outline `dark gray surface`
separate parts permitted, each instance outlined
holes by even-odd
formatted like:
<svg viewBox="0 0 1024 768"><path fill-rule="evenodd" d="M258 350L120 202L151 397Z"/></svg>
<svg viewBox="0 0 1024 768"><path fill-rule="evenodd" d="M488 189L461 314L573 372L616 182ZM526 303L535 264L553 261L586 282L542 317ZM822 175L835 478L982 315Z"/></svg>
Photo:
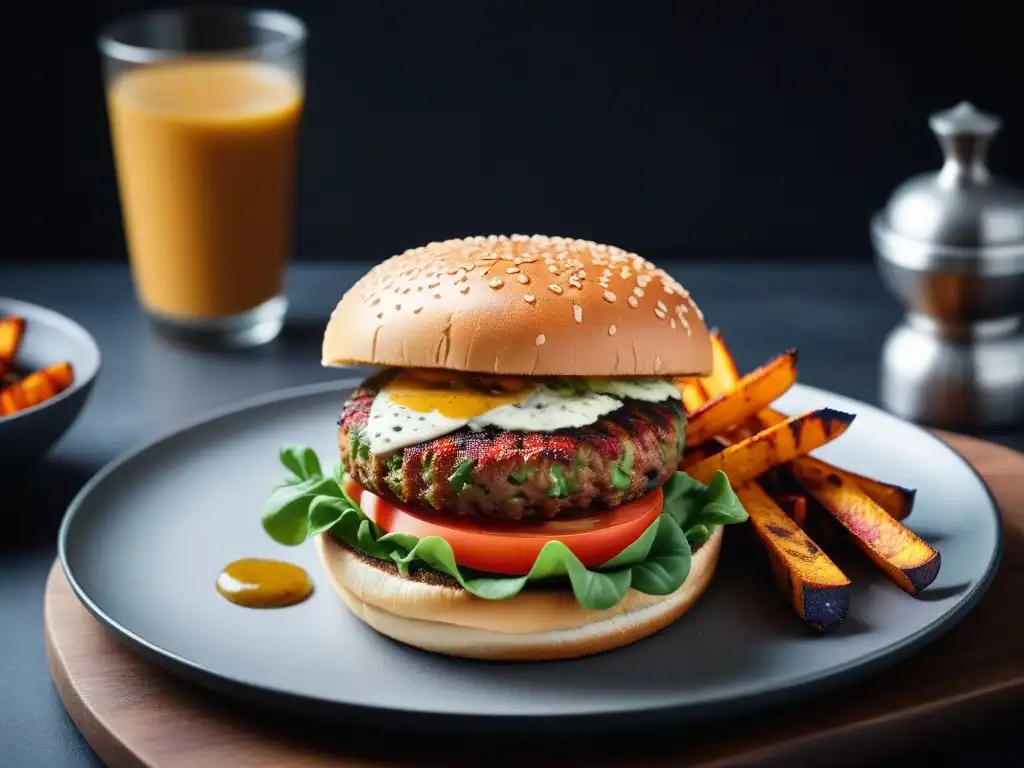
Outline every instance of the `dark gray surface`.
<svg viewBox="0 0 1024 768"><path fill-rule="evenodd" d="M0 542L0 751L0 766L78 766L99 764L62 709L48 676L41 637L43 583L55 551L55 531L68 501L89 476L116 455L205 410L284 387L334 379L339 373L319 366L319 349L323 323L338 297L361 272L361 266L306 267L293 271L288 291L293 303L292 320L279 341L256 351L216 356L176 348L153 336L133 302L127 270L116 266L0 266L0 293L49 306L77 320L98 339L105 361L89 407L47 460L0 500L5 526ZM720 324L743 367L751 367L790 345L801 348L801 381L871 403L877 403L878 351L887 331L900 317L898 305L885 294L870 265L718 265L704 264L666 265L695 294L710 322ZM946 744L935 734L940 765L1019 765L1024 755L1001 723L961 744ZM1024 445L1024 430L987 437L1020 450Z"/></svg>

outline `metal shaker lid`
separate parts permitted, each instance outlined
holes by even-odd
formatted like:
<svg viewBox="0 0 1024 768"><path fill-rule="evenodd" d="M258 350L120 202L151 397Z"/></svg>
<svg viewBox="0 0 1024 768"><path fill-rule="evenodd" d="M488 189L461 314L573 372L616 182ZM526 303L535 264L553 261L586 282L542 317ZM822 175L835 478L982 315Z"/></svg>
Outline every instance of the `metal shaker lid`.
<svg viewBox="0 0 1024 768"><path fill-rule="evenodd" d="M1002 122L998 117L981 112L968 102L962 102L953 108L933 114L928 121L945 157L941 170L916 175L899 186L890 197L886 207L872 219L872 235L878 255L906 267L933 272L960 271L999 273L1024 271L1024 189L991 174L986 163L989 147Z"/></svg>

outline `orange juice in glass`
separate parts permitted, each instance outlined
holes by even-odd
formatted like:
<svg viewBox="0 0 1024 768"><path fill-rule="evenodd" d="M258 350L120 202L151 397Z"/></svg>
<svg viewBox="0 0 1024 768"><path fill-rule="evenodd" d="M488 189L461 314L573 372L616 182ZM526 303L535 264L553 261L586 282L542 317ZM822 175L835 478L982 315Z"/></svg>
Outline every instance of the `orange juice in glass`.
<svg viewBox="0 0 1024 768"><path fill-rule="evenodd" d="M292 16L276 11L196 8L145 12L112 22L98 40L103 57L107 105L124 230L136 295L158 329L169 335L211 347L247 347L269 342L279 334L285 318L284 276L291 249L296 141L304 95L304 24Z"/></svg>

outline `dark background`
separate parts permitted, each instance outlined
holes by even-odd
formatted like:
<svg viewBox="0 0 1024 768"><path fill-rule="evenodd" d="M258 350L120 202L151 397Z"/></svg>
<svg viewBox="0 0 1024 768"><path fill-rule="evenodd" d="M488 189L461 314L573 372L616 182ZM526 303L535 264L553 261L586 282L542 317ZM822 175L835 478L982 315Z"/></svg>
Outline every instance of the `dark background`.
<svg viewBox="0 0 1024 768"><path fill-rule="evenodd" d="M276 6L297 13L310 27L307 104L301 142L296 247L302 259L384 255L436 238L494 232L546 232L612 242L649 255L733 258L868 259L867 220L906 175L937 166L940 153L926 125L927 114L965 98L1004 117L1005 127L990 158L997 172L1024 178L1024 102L1020 89L1019 39L1024 2L649 2L435 2L364 0L277 1ZM5 128L4 178L7 189L0 259L125 258L94 37L102 22L147 3L30 1L4 4Z"/></svg>

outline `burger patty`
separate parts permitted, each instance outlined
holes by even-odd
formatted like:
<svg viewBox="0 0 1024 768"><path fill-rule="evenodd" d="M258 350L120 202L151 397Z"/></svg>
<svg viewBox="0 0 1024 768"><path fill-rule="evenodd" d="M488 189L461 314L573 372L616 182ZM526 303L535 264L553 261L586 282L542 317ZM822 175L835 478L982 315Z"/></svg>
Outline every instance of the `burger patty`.
<svg viewBox="0 0 1024 768"><path fill-rule="evenodd" d="M508 519L552 518L570 511L616 507L661 486L679 466L685 443L685 415L679 399L655 403L626 399L622 407L590 425L544 433L526 433L490 428L475 432L466 426L445 436L387 453L374 454L362 437L377 390L365 385L354 392L344 406L339 419L339 446L344 469L363 487L383 497L449 514Z"/></svg>

